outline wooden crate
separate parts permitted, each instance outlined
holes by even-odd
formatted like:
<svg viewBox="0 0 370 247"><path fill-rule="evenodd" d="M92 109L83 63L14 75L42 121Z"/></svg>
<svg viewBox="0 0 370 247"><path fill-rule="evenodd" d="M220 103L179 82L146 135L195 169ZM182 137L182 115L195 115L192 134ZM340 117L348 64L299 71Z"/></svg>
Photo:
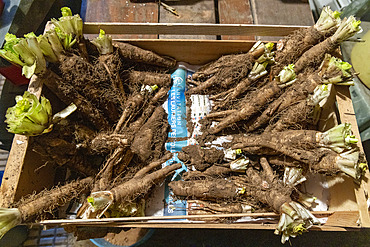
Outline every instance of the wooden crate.
<svg viewBox="0 0 370 247"><path fill-rule="evenodd" d="M0 207L7 207L24 196L36 191L40 191L45 188L50 188L53 184L55 173L53 167L42 164L39 154L28 148L28 137L15 135L9 157L0 191ZM370 219L367 207L367 196L369 189L369 171L360 185L353 183L351 179L344 176L331 180L329 211L312 213L319 217L328 217L327 223L310 228L325 231L342 231L359 229L363 227L370 227ZM301 27L297 26L246 25L231 24L227 25L199 24L152 24L92 23L86 23L84 32L88 34L96 34L101 27L109 34L187 34L191 35L198 34L215 35L284 36ZM166 40L150 39L134 40L125 40L142 48L151 50L159 54L171 56L178 60L192 64L203 64L217 58L221 55L248 51L256 41L252 40ZM60 225L134 227L163 228L195 228L272 229L276 228L276 223L260 222L234 223L230 224L224 223L214 223L174 221L164 221L158 222L158 220L175 219L195 219L205 216L185 216L146 217L80 220L54 220L41 222L47 226ZM336 101L337 111L330 110L329 113L337 113L338 122L348 122L352 124L354 134L360 137L349 92L348 87L336 86ZM252 217L279 218L275 213L251 213L249 214L242 214L207 216L209 218L248 216ZM28 90L40 96L42 90L43 80L33 75Z"/></svg>

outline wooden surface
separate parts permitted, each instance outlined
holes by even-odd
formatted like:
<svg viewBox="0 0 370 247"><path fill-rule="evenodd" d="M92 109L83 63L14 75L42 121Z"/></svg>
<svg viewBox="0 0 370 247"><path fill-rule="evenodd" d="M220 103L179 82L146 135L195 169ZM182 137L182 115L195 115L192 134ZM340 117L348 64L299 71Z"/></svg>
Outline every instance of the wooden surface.
<svg viewBox="0 0 370 247"><path fill-rule="evenodd" d="M360 196L360 194L355 192L355 186L353 182L353 179L345 175L340 175L334 177L328 176L327 181L331 197L330 200L330 210L338 210L341 208L346 208L349 210L361 210L362 206L359 209L359 205L364 203L358 203L363 200L364 195ZM333 93L336 102L340 111L338 111L338 118L339 124L344 122L354 124L353 128L356 129L356 122L354 114L352 114L353 110L349 109L349 105L352 105L350 95L346 93L346 90L349 94L347 86L333 86ZM366 223L367 221L365 218L364 220ZM365 215L364 213L359 215ZM366 208L363 210L367 210Z"/></svg>
<svg viewBox="0 0 370 247"><path fill-rule="evenodd" d="M45 220L40 223L47 225L62 224L70 224L85 225L94 224L100 221L102 224L111 223L137 222L140 223L144 222L153 223L163 223L181 219L195 220L204 218L204 215L178 215L174 216L153 216L131 217L112 218L90 219L81 219L49 220ZM206 217L210 219L231 218L250 217L254 218L265 217L277 219L280 218L278 214L271 212L266 212L264 213L236 213L220 214L216 214L206 215ZM332 211L318 211L313 213L314 215L324 217L330 216L337 213ZM353 214L351 211L349 214Z"/></svg>
<svg viewBox="0 0 370 247"><path fill-rule="evenodd" d="M209 23L216 24L215 8L215 4L214 0L183 0L176 2L167 2L171 7L175 8L179 15L177 16L166 10L162 6L160 9L159 22L162 23ZM159 38L162 39L216 39L216 36L212 35L204 35L200 34L190 35L185 36L180 34L170 35L160 35Z"/></svg>
<svg viewBox="0 0 370 247"><path fill-rule="evenodd" d="M123 34L121 33L130 34L168 34L159 36L166 39L173 38L177 39L180 37L185 37L190 40L192 36L196 39L203 39L203 37L213 37L216 35L236 35L240 37L240 35L246 35L250 36L254 35L263 36L282 36L287 35L299 28L305 27L306 26L288 25L264 25L242 24L220 24L198 23L190 24L192 23L115 23L93 22L86 22L84 28L84 34L98 33L100 29L104 29L105 32L109 34ZM215 40L213 39L205 39L203 40Z"/></svg>
<svg viewBox="0 0 370 247"><path fill-rule="evenodd" d="M342 185L342 187L331 193L335 193L342 194L347 191L349 192L349 188L354 188L355 195L358 206L359 214L362 227L370 227L370 218L368 210L367 199L369 192L369 183L370 183L369 179L370 175L368 169L365 175L366 181L362 180L360 185L356 185L350 186ZM349 88L344 86L335 86L337 92L336 97L338 108L342 110L339 111L339 115L341 123L351 123L352 129L354 135L359 138L360 135L351 98ZM358 145L363 152L363 149L361 141L359 141Z"/></svg>
<svg viewBox="0 0 370 247"><path fill-rule="evenodd" d="M220 24L252 24L254 23L251 9L250 0L218 0L218 18ZM255 39L255 35L235 35L231 36L227 35L222 35L220 39L226 40L231 39L236 40L240 40L247 39L245 40Z"/></svg>
<svg viewBox="0 0 370 247"><path fill-rule="evenodd" d="M12 148L10 152L5 170L4 175L0 189L0 207L9 207L14 200L16 192L18 186L25 157L28 144L27 137L19 135L16 135L13 140Z"/></svg>
<svg viewBox="0 0 370 247"><path fill-rule="evenodd" d="M2 183L0 189L0 207L9 207L13 202L17 201L22 197L33 193L42 191L43 189L48 188L53 185L55 172L52 166L43 166L43 165L39 156L30 150L27 150L28 146L28 137L20 135L15 135L12 146L6 166Z"/></svg>
<svg viewBox="0 0 370 247"><path fill-rule="evenodd" d="M154 217L156 216L143 217L134 217L93 219L61 220L47 220L40 222L40 223L49 227L54 225L71 226L85 226L87 227L99 224L102 227L133 227L156 228L178 228L221 229L260 229L271 230L276 228L276 223L278 219L279 215L272 213L242 213L238 214L208 215L206 217L215 219L219 218L242 217L266 217L270 218L262 224L262 220L249 223L241 222L230 224L196 221L196 219L200 219L205 216L197 215L176 216ZM357 222L358 216L358 212L354 211L340 211L336 212L328 211L322 212L311 212L318 217L328 217L327 223L320 226L313 226L310 230L331 231L345 231L358 230L359 228ZM187 219L191 221L173 221L177 219ZM275 218L275 222L270 219Z"/></svg>
<svg viewBox="0 0 370 247"><path fill-rule="evenodd" d="M313 18L308 2L299 0L250 0L252 9L252 13L255 24L273 24L277 25L290 24L299 25L310 26L314 24ZM275 37L270 37L269 40L273 41L277 41L279 39Z"/></svg>
<svg viewBox="0 0 370 247"><path fill-rule="evenodd" d="M126 22L135 23L139 22L148 23L157 23L159 14L158 9L158 4L153 2L141 3L133 3L128 0L82 0L81 9L81 15L85 22ZM116 35L112 38L157 38L157 35ZM94 32L97 34L100 32Z"/></svg>
<svg viewBox="0 0 370 247"><path fill-rule="evenodd" d="M307 25L309 26L314 24L314 22L309 5L307 1L295 0L250 0L252 8L254 23L257 24L274 24L281 25L286 24Z"/></svg>
<svg viewBox="0 0 370 247"><path fill-rule="evenodd" d="M358 227L358 223L359 213L354 211L347 211L349 212L343 211L339 211L341 212L336 212L336 213L328 217L328 219L326 223L325 222L325 226L344 227Z"/></svg>
<svg viewBox="0 0 370 247"><path fill-rule="evenodd" d="M313 17L308 2L303 2L299 0L284 1L278 0L200 0L167 1L166 3L177 11L178 17L167 10L157 2L153 1L142 1L139 3L133 3L128 0L123 1L117 0L82 0L81 15L86 22L106 22L110 23L114 22L141 23L197 23L220 24L263 24L309 26L313 24ZM181 28L180 25L178 31L170 35L168 32L158 32L160 39L208 39L212 40L217 39L253 39L257 36L267 35L269 34L256 34L252 32L240 32L237 30L231 35L224 33L221 37L219 33L209 32L193 33L191 27ZM130 35L113 36L113 38L129 39L144 38L158 38L155 32L149 32L139 35L135 35L135 29L130 29L126 32ZM96 35L98 30L93 30ZM104 28L110 28L106 26L101 26ZM122 33L122 30L116 32Z"/></svg>
<svg viewBox="0 0 370 247"><path fill-rule="evenodd" d="M159 54L165 54L174 58L179 61L185 62L196 65L201 65L211 61L218 58L222 55L227 54L234 54L248 51L252 47L255 42L253 41L244 41L236 42L232 41L210 40L146 40L137 40L135 41L129 41L131 44L136 45L142 48L146 49L150 49L154 51ZM217 49L212 48L217 46Z"/></svg>
<svg viewBox="0 0 370 247"><path fill-rule="evenodd" d="M28 151L29 137L21 135L15 135L13 140L12 147L10 151L5 170L4 175L0 189L0 207L9 207L13 202L18 200L23 196L31 194L35 191L38 192L53 185L54 177L54 170L51 165L43 167L42 160L39 156L30 150ZM41 79L33 75L27 90L34 94L38 97L40 97L43 83Z"/></svg>

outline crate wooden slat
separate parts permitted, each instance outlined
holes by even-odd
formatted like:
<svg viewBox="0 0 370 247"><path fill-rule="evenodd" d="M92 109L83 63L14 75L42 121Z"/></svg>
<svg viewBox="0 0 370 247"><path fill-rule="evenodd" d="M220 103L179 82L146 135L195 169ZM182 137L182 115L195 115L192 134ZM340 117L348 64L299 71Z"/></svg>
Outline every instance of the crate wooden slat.
<svg viewBox="0 0 370 247"><path fill-rule="evenodd" d="M243 41L239 42L233 41L209 40L179 40L128 40L127 42L141 47L145 49L150 49L158 54L167 55L172 57L176 57L178 61L185 61L188 63L198 65L206 63L219 57L224 54L231 54L245 52L249 50L253 46L254 42L248 41ZM217 44L217 50L208 48Z"/></svg>
<svg viewBox="0 0 370 247"><path fill-rule="evenodd" d="M162 223L166 221L177 220L189 219L198 220L206 217L210 219L230 218L230 217L234 218L245 217L260 218L264 217L269 218L276 218L274 219L280 218L278 214L271 212L265 212L263 213L234 213L222 214L200 215L186 215L164 216L154 216L132 217L110 218L95 219L59 220L47 220L40 222L43 224L50 224L50 225L62 223L65 224L92 224L98 222L110 223L113 222L151 222L149 221L156 222L161 221ZM313 213L314 215L324 217L330 216L336 214L341 214L341 212L327 211L317 211ZM351 212L347 214L353 214Z"/></svg>
<svg viewBox="0 0 370 247"><path fill-rule="evenodd" d="M9 207L14 202L18 200L23 196L31 194L35 191L39 192L44 189L49 187L53 184L55 171L51 166L44 165L38 154L28 149L29 143L29 138L25 136L16 134L13 139L12 146L8 157L0 190L0 207ZM43 80L35 76L34 75L31 79L28 90L33 93L39 98L42 90Z"/></svg>
<svg viewBox="0 0 370 247"><path fill-rule="evenodd" d="M358 127L352 102L350 94L348 87L338 86L334 88L337 90L336 97L338 108L342 110L339 111L339 115L341 122L346 122L351 123L353 132L355 136L360 137L360 133ZM361 221L362 226L366 227L370 227L370 217L368 211L367 200L367 196L369 192L370 187L368 178L370 178L368 169L365 174L366 183L363 179L360 185L355 185L355 191L354 189L355 194ZM359 140L358 144L361 150L363 151L362 143ZM345 189L338 191L339 193Z"/></svg>
<svg viewBox="0 0 370 247"><path fill-rule="evenodd" d="M138 32L141 34L160 34L183 35L232 35L263 36L285 36L300 28L303 28L308 26L276 25L263 25L241 24L219 24L197 23L138 23L90 22L86 22L84 28L84 33L89 34L98 34L100 29L102 29L109 34L137 34Z"/></svg>
<svg viewBox="0 0 370 247"><path fill-rule="evenodd" d="M95 226L98 222L100 226L109 227L136 227L159 228L199 228L222 229L275 229L276 225L271 218L274 218L276 222L280 215L273 213L241 213L237 214L230 214L210 215L204 216L200 215L170 216L161 217L157 216L141 217L110 218L98 219L89 219L85 220L81 219L73 220L46 220L39 223L49 227L57 225L68 226ZM328 217L327 223L323 225L314 227L313 230L328 231L339 231L356 230L360 229L357 220L359 216L358 212L354 211L339 211L335 212L331 211L321 211L319 212L311 212L317 217ZM252 222L238 222L230 224L212 223L202 223L202 218L214 219L227 218L231 217L251 217L256 218L263 217L268 219ZM188 219L194 221L173 221L179 219Z"/></svg>

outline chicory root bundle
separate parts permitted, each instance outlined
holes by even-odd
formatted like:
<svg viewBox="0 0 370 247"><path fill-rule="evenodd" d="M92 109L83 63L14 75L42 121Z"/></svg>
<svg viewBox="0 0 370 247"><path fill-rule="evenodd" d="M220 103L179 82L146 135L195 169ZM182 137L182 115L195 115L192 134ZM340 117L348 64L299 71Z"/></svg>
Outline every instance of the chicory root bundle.
<svg viewBox="0 0 370 247"><path fill-rule="evenodd" d="M297 77L297 81L277 99L271 103L253 123L248 129L248 131L252 131L267 123L272 117L295 103L305 99L311 94L316 93L314 99L326 98L326 90L323 91L321 95L318 94L317 87L321 84L351 85L353 85L353 77L350 64L328 54L327 53L320 67L317 71L307 74L301 74Z"/></svg>
<svg viewBox="0 0 370 247"><path fill-rule="evenodd" d="M135 94L128 99L125 104L125 108L113 132L105 132L101 131L90 140L82 144L81 146L86 149L92 154L106 154L117 148L129 147L134 139L135 136L143 126L153 115L156 110L162 112L159 108L162 108L160 104L166 99L169 88L162 87L150 98L146 100L147 104L144 104L145 97L148 97L145 92L145 91ZM138 113L141 115L134 121L133 120ZM140 114L139 108L144 108ZM163 122L163 127L167 126ZM166 123L165 119L162 120Z"/></svg>
<svg viewBox="0 0 370 247"><path fill-rule="evenodd" d="M50 212L54 209L63 205L67 203L74 198L77 198L81 193L85 192L90 189L93 182L93 177L88 177L83 179L78 180L68 183L65 185L48 190L42 192L31 197L27 199L22 200L17 204L17 208L0 208L0 238L2 238L4 234L12 228L22 223L31 222L36 217L46 212Z"/></svg>
<svg viewBox="0 0 370 247"><path fill-rule="evenodd" d="M285 66L289 64L295 63L298 58L306 51L314 45L320 42L325 38L332 35L336 31L338 27L341 22L340 17L340 12L336 11L333 12L328 6L323 8L319 18L315 24L309 28L301 29L286 37L278 42L278 47L275 59L277 63L272 69L272 75L274 76Z"/></svg>
<svg viewBox="0 0 370 247"><path fill-rule="evenodd" d="M192 166L199 171L203 171L214 164L215 163L219 163L223 160L224 156L224 152L215 148L202 148L201 146L197 145L190 145L182 148L182 151L178 153L178 158L182 161Z"/></svg>
<svg viewBox="0 0 370 247"><path fill-rule="evenodd" d="M321 150L317 149L313 150L308 150L300 148L296 148L295 146L277 141L277 142L273 140L267 139L258 139L254 141L256 142L250 143L245 142L241 145L248 147L248 146L257 147L263 147L274 150L284 155L288 156L301 162L308 165L318 163L320 160L325 154L325 150ZM234 148L235 147L239 148L239 144L233 147ZM269 153L265 154L269 156Z"/></svg>
<svg viewBox="0 0 370 247"><path fill-rule="evenodd" d="M137 155L142 162L146 162L154 159L158 159L162 154L167 137L170 129L170 125L167 121L167 114L162 106L157 108L152 115L136 134L134 138L130 147L133 153L137 154Z"/></svg>
<svg viewBox="0 0 370 247"><path fill-rule="evenodd" d="M274 116L271 116L271 120L269 124L265 129L266 132L278 131L282 131L289 128L296 129L308 128L317 124L320 118L321 112L321 108L325 105L331 94L332 88L332 84L341 85L353 85L351 67L351 65L327 54L321 66L327 69L320 69L319 76L321 77L320 81L324 84L319 85L314 89L312 94L309 94L307 98L300 101L295 102L288 100L287 102L282 95L278 100L271 105L279 106L281 112L276 112ZM265 111L261 116L256 119L254 123L250 127L250 129L256 128L266 120L268 111ZM266 109L274 108L270 106ZM291 105L285 104L291 102Z"/></svg>
<svg viewBox="0 0 370 247"><path fill-rule="evenodd" d="M315 89L313 94L308 96L307 99L299 101L293 104L280 112L275 114L271 119L269 125L265 127L264 132L277 132L284 131L288 129L309 129L316 126L320 118L321 114L321 108L323 104L325 104L330 95L332 89L331 85L326 85L324 84L319 86Z"/></svg>
<svg viewBox="0 0 370 247"><path fill-rule="evenodd" d="M260 136L241 137L238 144L235 144L232 149L241 148L243 151L243 146L253 146L269 148L300 162L309 170L329 174L334 174L342 172L352 177L357 183L362 177L362 175L367 168L366 164L361 157L363 156L356 146L357 140L351 133L349 124L341 124L323 133L322 132L307 130L295 130L276 133L265 133ZM274 154L266 152L266 155L274 155ZM294 165L294 162L290 162L290 166ZM280 162L274 162L275 165Z"/></svg>
<svg viewBox="0 0 370 247"><path fill-rule="evenodd" d="M357 149L352 149L339 154L333 151L327 150L325 154L318 163L313 164L308 166L300 162L289 157L279 156L271 156L267 158L269 162L274 165L288 167L297 167L315 173L320 173L325 174L331 176L336 174L341 173L345 174L351 177L356 183L360 183L362 177L367 169L367 165L364 159L364 154Z"/></svg>
<svg viewBox="0 0 370 247"><path fill-rule="evenodd" d="M240 149L246 146L260 146L262 142L268 141L280 144L291 145L296 148L300 148L308 150L323 147L330 149L339 153L357 146L358 139L353 134L351 128L351 124L347 123L343 123L332 128L324 132L313 130L288 130L280 132L268 133L270 132L265 132L259 135L252 135L236 136L233 141L232 149Z"/></svg>
<svg viewBox="0 0 370 247"><path fill-rule="evenodd" d="M247 76L254 63L255 59L261 56L265 51L265 49L263 45L256 47L247 53L240 54L236 54L223 56L217 60L201 67L197 72L192 75L192 83L196 83L198 86L191 88L186 92L189 94L198 94L206 92L212 87L220 88L228 88L229 86L238 82L242 79Z"/></svg>
<svg viewBox="0 0 370 247"><path fill-rule="evenodd" d="M8 43L6 47L10 48L14 46L18 47L17 43L33 45L30 47L25 47L16 54L6 51L6 54L11 54L13 58L20 57L29 62L20 64L24 69L23 73L29 78L34 74L43 78L45 85L59 97L62 101L68 105L72 102L76 105L79 111L98 129L108 127L108 121L102 116L102 112L79 92L71 84L64 82L50 70L46 68L45 59L52 63L50 67L54 67L59 64L67 54L72 54L70 49L73 44L79 40L82 33L82 20L77 15L72 17L69 8L64 8L65 15L59 21L54 20L56 28L49 31L38 37L33 34L28 34L26 39L21 39L11 36L13 39L8 39ZM12 58L8 56L8 59ZM64 37L69 36L69 38Z"/></svg>
<svg viewBox="0 0 370 247"><path fill-rule="evenodd" d="M148 193L152 187L154 185L159 182L167 176L182 166L180 163L170 165L158 170L139 177L132 178L113 188L108 191L97 191L91 194L91 195L87 200L89 203L89 207L85 208L81 214L83 218L88 218L95 217L99 218L103 216L107 209L112 205L117 202L124 203L129 203L144 195Z"/></svg>
<svg viewBox="0 0 370 247"><path fill-rule="evenodd" d="M54 30L38 37L33 33L29 33L25 35L25 38L18 38L14 35L8 33L5 38L6 42L0 53L4 58L18 65L22 66L22 73L26 78L30 78L34 74L41 76L46 73L46 60L53 63L58 62L59 56L72 47L76 43L83 43L82 31L83 23L79 15L72 16L71 10L65 6L62 10L62 16L59 20L51 19L55 27Z"/></svg>
<svg viewBox="0 0 370 247"><path fill-rule="evenodd" d="M268 67L275 62L274 56L275 54L273 50L274 44L270 43L264 44L263 43L259 46L263 46L265 51L261 56L256 59L253 66L248 75L236 82L236 86L233 82L234 87L219 93L211 95L210 99L215 101L212 108L215 110L222 108L230 108L229 105L234 101L239 98L247 92L253 88L258 88L264 85L266 80L260 79L268 74Z"/></svg>
<svg viewBox="0 0 370 247"><path fill-rule="evenodd" d="M282 185L282 183L272 177L266 177L267 181L261 178L267 176L259 173L250 167L246 169L246 175L235 177L230 177L227 179L221 178L209 180L177 181L172 181L169 185L171 189L176 196L193 199L208 200L216 202L220 200L233 201L243 201L245 197L252 197L257 198L261 202L269 205L276 212L280 213L280 208L283 203L291 201L290 196L292 192L292 188Z"/></svg>
<svg viewBox="0 0 370 247"><path fill-rule="evenodd" d="M96 187L95 190L106 190L109 186L109 182L113 176L113 167L118 164L120 165L119 169L122 173L128 165L134 154L137 154L143 163L160 157L164 149L165 138L167 137L169 126L165 120L167 115L162 107L158 106L146 122L141 127L137 132L123 131L128 134L120 134L116 132L122 131L120 126L116 125L116 130L111 134L107 135L105 134L101 134L96 137L90 142L89 149L99 150L102 151L107 149L113 151L108 157L103 167L103 169L99 174L99 183L96 183ZM126 156L127 152L130 152L129 156ZM132 157L125 160L125 157L130 157ZM121 117L124 116L125 112L124 111Z"/></svg>
<svg viewBox="0 0 370 247"><path fill-rule="evenodd" d="M63 81L72 85L79 93L85 97L98 109L102 112L107 119L109 119L110 123L115 123L119 118L122 105L121 99L119 91L114 89L113 84L110 80L108 72L103 74L99 73L96 67L80 57L76 55L65 56L60 62L59 67Z"/></svg>
<svg viewBox="0 0 370 247"><path fill-rule="evenodd" d="M258 90L257 94L253 95L253 97L248 98L248 102L237 113L227 117L209 130L209 134L215 134L219 132L233 124L242 120L247 120L254 114L260 110L275 98L283 92L282 88L290 85L294 83L296 79L296 75L304 69L311 67L314 68L317 64L322 63L325 54L332 52L340 45L340 43L348 39L361 30L360 26L360 21L356 21L355 17L351 16L348 18L343 19L337 31L330 37L306 51L295 63L287 66L283 69L275 79Z"/></svg>
<svg viewBox="0 0 370 247"><path fill-rule="evenodd" d="M312 47L304 53L302 55L295 63L295 72L297 73L308 67L314 67L319 64L320 64L323 59L325 54L333 52L337 49L342 42L347 40L353 36L361 30L360 25L361 21L357 21L354 16L347 17L349 18L344 18L338 28L334 34L323 41L319 43Z"/></svg>
<svg viewBox="0 0 370 247"><path fill-rule="evenodd" d="M168 74L157 73L149 71L141 71L130 70L127 74L127 79L130 83L134 84L135 83L140 85L144 85L155 86L153 85L160 86L167 86L171 84L171 76L172 75Z"/></svg>
<svg viewBox="0 0 370 247"><path fill-rule="evenodd" d="M67 105L74 103L77 107L77 111L81 113L85 119L89 121L97 130L104 129L109 129L109 124L107 120L103 115L101 111L95 107L92 103L79 93L77 91L71 84L65 82L57 75L53 72L49 70L42 78L44 83L46 87L52 91L59 99Z"/></svg>
<svg viewBox="0 0 370 247"><path fill-rule="evenodd" d="M285 243L290 237L294 237L306 230L314 224L319 224L318 219L314 216L303 206L290 198L294 188L290 185L295 185L304 180L301 175L291 176L286 176L287 179L283 182L275 177L269 164L265 161L263 172L258 172L251 167L246 169L246 175L237 178L233 177L226 179L201 180L187 181L172 181L169 185L172 191L176 196L185 198L215 202L225 201L230 202L237 202L242 201L246 198L251 197L263 204L268 205L275 212L281 215L279 223L275 232L277 234L282 234L282 242Z"/></svg>
<svg viewBox="0 0 370 247"><path fill-rule="evenodd" d="M228 127L242 120L246 121L253 115L262 109L278 95L280 95L283 91L282 87L292 84L296 79L296 75L294 71L294 66L287 66L280 73L278 78L268 83L262 87L258 89L255 93L251 92L246 97L237 112L226 117L215 126L207 130L210 134L216 134Z"/></svg>

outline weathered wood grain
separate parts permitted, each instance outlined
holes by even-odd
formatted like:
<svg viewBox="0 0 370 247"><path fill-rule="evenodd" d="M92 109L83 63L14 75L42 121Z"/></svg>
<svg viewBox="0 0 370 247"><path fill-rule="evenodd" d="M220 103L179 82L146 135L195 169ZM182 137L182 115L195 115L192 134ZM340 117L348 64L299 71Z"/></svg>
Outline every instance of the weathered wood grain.
<svg viewBox="0 0 370 247"><path fill-rule="evenodd" d="M215 6L214 0L184 0L177 2L168 2L169 5L177 10L179 16L176 16L163 8L162 6L160 9L160 14L159 23L164 23L216 23L215 11L214 4ZM160 35L159 38L164 39L216 39L216 36L212 35L201 35L197 34L193 35L186 35L176 34L174 35Z"/></svg>
<svg viewBox="0 0 370 247"><path fill-rule="evenodd" d="M297 25L310 26L314 24L313 16L308 2L303 2L299 0L291 0L287 1L279 0L250 0L254 21L255 24L264 24L287 25ZM275 37L267 37L271 41L276 41L279 39Z"/></svg>
<svg viewBox="0 0 370 247"><path fill-rule="evenodd" d="M296 25L305 25L309 26L314 24L312 13L308 2L304 2L295 0L286 1L278 0L251 0L253 15L255 24L268 24L285 25L289 24Z"/></svg>
<svg viewBox="0 0 370 247"><path fill-rule="evenodd" d="M149 23L157 23L159 14L158 9L158 3L151 2L143 3L133 3L128 0L83 0L81 6L81 15L86 22L110 22ZM114 35L113 38L124 38L128 39L147 38L157 38L157 34L151 35Z"/></svg>
<svg viewBox="0 0 370 247"><path fill-rule="evenodd" d="M262 36L282 36L287 35L298 29L307 26L285 25L264 25L242 24L222 24L194 23L115 23L93 22L86 22L84 28L84 34L98 33L100 28L104 29L108 34L164 34L160 36L167 39L184 37L182 39L203 39L200 37L205 37L217 35L242 35L251 36L255 35ZM265 38L264 40L269 40Z"/></svg>
<svg viewBox="0 0 370 247"><path fill-rule="evenodd" d="M51 187L54 183L54 167L50 165L45 166L40 156L28 148L29 144L29 137L22 135L15 135L13 141L5 169L2 184L0 187L0 207L8 207L23 196L31 194L36 191L39 192L47 187ZM42 89L44 83L43 79L33 75L28 86L28 91L34 94L38 97L40 97Z"/></svg>
<svg viewBox="0 0 370 247"><path fill-rule="evenodd" d="M219 24L253 24L253 18L250 4L250 0L218 0L218 6ZM227 35L222 35L220 39L227 40L251 40L255 39L255 35L235 35L231 36Z"/></svg>
<svg viewBox="0 0 370 247"><path fill-rule="evenodd" d="M341 123L351 123L352 127L353 134L358 137L360 137L359 131L351 98L349 88L345 86L336 86L335 88L337 92L336 97L337 103L340 110L339 115ZM358 207L360 218L362 228L363 227L370 227L370 218L368 210L367 199L367 195L370 189L369 184L369 180L365 181L361 181L360 186L354 185L355 190L354 190ZM352 186L350 188L344 187L338 192L342 193L347 190L349 190ZM370 177L368 169L365 173L365 177L368 179ZM359 140L358 145L363 152L362 143Z"/></svg>
<svg viewBox="0 0 370 247"><path fill-rule="evenodd" d="M358 227L358 226L357 222L359 217L359 213L354 211L339 211L329 216L327 221L325 224L325 226L346 227Z"/></svg>

